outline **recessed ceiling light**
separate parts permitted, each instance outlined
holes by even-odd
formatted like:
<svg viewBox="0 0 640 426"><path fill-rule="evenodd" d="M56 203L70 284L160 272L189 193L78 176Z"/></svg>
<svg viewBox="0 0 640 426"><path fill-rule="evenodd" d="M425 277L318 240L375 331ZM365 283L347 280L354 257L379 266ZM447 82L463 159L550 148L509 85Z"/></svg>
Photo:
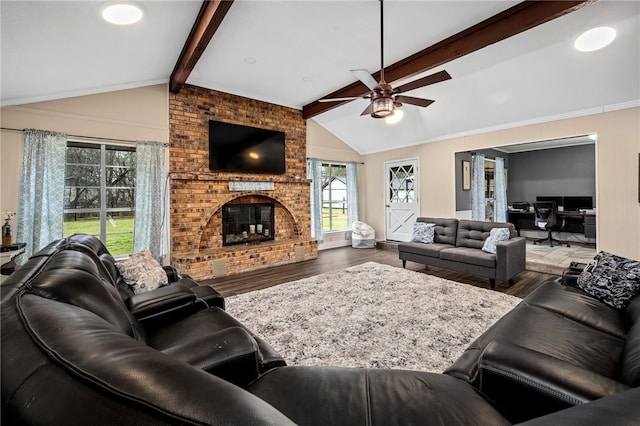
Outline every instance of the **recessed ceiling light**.
<svg viewBox="0 0 640 426"><path fill-rule="evenodd" d="M255 58L251 57L245 57L244 60L245 63L250 64L255 64L257 62Z"/></svg>
<svg viewBox="0 0 640 426"><path fill-rule="evenodd" d="M141 9L130 4L115 4L105 8L102 12L102 17L108 22L117 25L129 25L140 21L143 15Z"/></svg>
<svg viewBox="0 0 640 426"><path fill-rule="evenodd" d="M302 81L308 83L313 81L313 78L309 76L306 76L302 78Z"/></svg>
<svg viewBox="0 0 640 426"><path fill-rule="evenodd" d="M587 52L598 50L607 46L616 38L616 31L610 27L597 27L582 33L575 41L574 46L578 51Z"/></svg>

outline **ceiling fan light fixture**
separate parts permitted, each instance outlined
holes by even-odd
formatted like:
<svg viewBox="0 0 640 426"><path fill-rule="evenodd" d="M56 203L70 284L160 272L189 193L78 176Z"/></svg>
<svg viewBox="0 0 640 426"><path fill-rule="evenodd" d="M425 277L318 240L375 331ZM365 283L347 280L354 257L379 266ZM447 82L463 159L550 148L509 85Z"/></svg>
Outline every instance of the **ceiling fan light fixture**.
<svg viewBox="0 0 640 426"><path fill-rule="evenodd" d="M372 111L371 116L375 118L384 118L394 113L395 106L392 98L384 97L380 97L376 99L372 99Z"/></svg>
<svg viewBox="0 0 640 426"><path fill-rule="evenodd" d="M140 8L131 4L126 4L113 4L107 7L102 10L102 17L108 22L117 25L130 25L136 23L142 19L143 14Z"/></svg>
<svg viewBox="0 0 640 426"><path fill-rule="evenodd" d="M403 113L401 109L396 108L393 113L385 117L385 120L387 124L395 124L399 122L403 117Z"/></svg>

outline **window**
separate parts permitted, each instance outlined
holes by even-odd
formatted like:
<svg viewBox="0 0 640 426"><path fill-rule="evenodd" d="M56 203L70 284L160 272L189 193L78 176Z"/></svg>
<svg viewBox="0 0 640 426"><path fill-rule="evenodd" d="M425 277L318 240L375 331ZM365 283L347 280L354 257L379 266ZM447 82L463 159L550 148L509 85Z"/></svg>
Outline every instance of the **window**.
<svg viewBox="0 0 640 426"><path fill-rule="evenodd" d="M133 253L133 242L136 160L136 150L134 146L68 141L67 146L64 204L64 223L63 236L69 236L75 233L84 233L96 236L106 245L112 255L117 256Z"/></svg>
<svg viewBox="0 0 640 426"><path fill-rule="evenodd" d="M340 231L348 230L347 199L347 177L346 164L322 163L322 214L323 232Z"/></svg>

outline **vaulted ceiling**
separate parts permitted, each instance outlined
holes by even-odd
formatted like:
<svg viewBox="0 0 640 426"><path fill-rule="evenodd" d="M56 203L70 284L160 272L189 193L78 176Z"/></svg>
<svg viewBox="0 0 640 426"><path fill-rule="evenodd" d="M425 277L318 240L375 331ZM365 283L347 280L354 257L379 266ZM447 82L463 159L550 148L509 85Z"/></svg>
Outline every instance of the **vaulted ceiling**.
<svg viewBox="0 0 640 426"><path fill-rule="evenodd" d="M129 26L112 26L99 17L103 2L75 1L1 1L1 101L3 106L57 99L170 82L174 91L184 82L299 109L357 151L364 154L487 130L640 105L640 1L601 1L571 10L576 2L544 2L521 5L516 1L384 1L385 59L387 81L402 84L445 69L453 79L408 92L410 96L423 97L437 101L427 108L403 105L404 118L394 125L360 114L369 101L361 99L324 111L329 105L314 102L330 94L343 96L360 95L368 91L348 70L362 68L374 73L380 69L380 8L377 0L339 1L237 1L212 7L212 26L191 30L203 8L201 1L138 1L145 15L139 23ZM617 30L617 38L606 49L589 53L576 52L572 43L581 32L605 24ZM417 67L411 68L400 60L418 54ZM190 34L201 44L185 45ZM525 7L536 7L518 17L515 13ZM492 24L476 27L490 18ZM560 6L555 15L550 4ZM481 30L471 33L469 27Z"/></svg>

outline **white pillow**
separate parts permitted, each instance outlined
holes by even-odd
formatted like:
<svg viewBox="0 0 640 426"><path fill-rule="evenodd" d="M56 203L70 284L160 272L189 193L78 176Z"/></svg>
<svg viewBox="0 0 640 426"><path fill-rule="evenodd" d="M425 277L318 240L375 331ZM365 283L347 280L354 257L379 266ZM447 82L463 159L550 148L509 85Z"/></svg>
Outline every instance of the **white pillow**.
<svg viewBox="0 0 640 426"><path fill-rule="evenodd" d="M133 255L129 258L121 261L116 262L117 268L125 282L132 287L135 294L137 294L152 290L168 284L167 274L162 267L153 257L149 250L146 249Z"/></svg>
<svg viewBox="0 0 640 426"><path fill-rule="evenodd" d="M510 236L510 232L509 228L500 228L496 227L491 229L489 237L485 241L483 245L482 250L489 253L496 254L496 243L500 241L504 241L508 240Z"/></svg>
<svg viewBox="0 0 640 426"><path fill-rule="evenodd" d="M435 223L415 222L413 228L412 238L411 241L416 242L430 244L434 243L434 237Z"/></svg>

